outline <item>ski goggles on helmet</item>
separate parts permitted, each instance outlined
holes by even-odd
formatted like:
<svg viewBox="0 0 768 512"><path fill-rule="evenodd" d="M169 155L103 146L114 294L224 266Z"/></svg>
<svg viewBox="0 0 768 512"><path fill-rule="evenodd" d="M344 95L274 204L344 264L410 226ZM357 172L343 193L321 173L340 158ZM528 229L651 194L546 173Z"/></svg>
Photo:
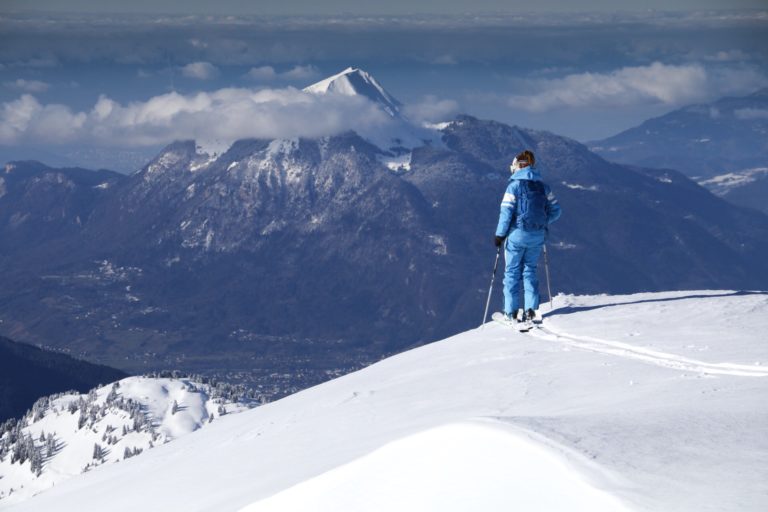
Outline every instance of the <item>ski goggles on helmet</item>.
<svg viewBox="0 0 768 512"><path fill-rule="evenodd" d="M510 172L513 173L527 166L528 166L528 162L525 160L518 160L518 158L515 158L510 166Z"/></svg>

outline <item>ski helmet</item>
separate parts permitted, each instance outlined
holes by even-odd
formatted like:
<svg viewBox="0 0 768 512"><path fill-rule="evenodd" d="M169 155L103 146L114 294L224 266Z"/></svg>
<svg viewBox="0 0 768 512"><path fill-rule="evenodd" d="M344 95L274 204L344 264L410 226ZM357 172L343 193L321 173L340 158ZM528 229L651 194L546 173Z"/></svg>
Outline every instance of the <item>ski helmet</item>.
<svg viewBox="0 0 768 512"><path fill-rule="evenodd" d="M532 151L526 150L517 155L510 166L510 172L514 173L517 171L526 167L535 165L535 157Z"/></svg>

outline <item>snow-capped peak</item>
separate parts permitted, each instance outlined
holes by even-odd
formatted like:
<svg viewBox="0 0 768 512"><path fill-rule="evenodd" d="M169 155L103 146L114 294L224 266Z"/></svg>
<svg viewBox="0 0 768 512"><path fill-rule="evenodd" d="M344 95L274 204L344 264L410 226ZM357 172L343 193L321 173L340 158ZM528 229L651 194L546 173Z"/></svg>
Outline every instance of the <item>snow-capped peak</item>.
<svg viewBox="0 0 768 512"><path fill-rule="evenodd" d="M375 78L365 71L358 68L348 67L343 71L320 81L305 88L303 91L314 94L326 94L331 93L352 96L363 96L380 105L388 113L394 117L398 116L401 104L383 88Z"/></svg>

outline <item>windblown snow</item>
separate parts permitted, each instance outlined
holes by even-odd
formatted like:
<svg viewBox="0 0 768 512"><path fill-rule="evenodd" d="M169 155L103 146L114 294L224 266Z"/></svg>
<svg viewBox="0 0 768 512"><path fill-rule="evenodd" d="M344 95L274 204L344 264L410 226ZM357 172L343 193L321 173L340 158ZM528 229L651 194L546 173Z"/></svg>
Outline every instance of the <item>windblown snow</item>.
<svg viewBox="0 0 768 512"><path fill-rule="evenodd" d="M614 296L556 297L554 311L543 307L544 326L525 335L495 323L387 359L365 369L244 413L219 419L206 428L119 464L102 466L10 508L13 512L55 510L62 512L160 510L264 512L271 511L510 511L768 511L768 504L768 294L760 292L699 291Z"/></svg>

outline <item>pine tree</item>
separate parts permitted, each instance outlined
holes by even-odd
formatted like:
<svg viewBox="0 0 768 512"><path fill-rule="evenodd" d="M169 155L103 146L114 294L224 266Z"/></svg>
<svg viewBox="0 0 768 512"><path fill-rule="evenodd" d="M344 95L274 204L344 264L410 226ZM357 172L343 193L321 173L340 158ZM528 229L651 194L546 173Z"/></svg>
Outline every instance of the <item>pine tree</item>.
<svg viewBox="0 0 768 512"><path fill-rule="evenodd" d="M54 435L51 433L49 433L46 440L46 456L49 457L53 456L55 452L56 448L56 444Z"/></svg>
<svg viewBox="0 0 768 512"><path fill-rule="evenodd" d="M87 421L87 417L83 410L81 413L78 419L78 429L82 429L85 425Z"/></svg>
<svg viewBox="0 0 768 512"><path fill-rule="evenodd" d="M38 449L34 448L32 453L30 457L30 462L31 464L30 469L35 476L40 476L42 472L42 468L43 462L42 455Z"/></svg>

